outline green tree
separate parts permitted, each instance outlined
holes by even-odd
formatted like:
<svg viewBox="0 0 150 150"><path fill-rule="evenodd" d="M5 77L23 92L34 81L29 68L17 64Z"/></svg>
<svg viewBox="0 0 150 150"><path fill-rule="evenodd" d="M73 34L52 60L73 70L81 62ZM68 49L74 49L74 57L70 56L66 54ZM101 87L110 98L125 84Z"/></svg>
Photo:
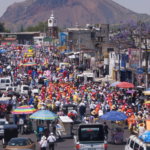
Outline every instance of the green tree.
<svg viewBox="0 0 150 150"><path fill-rule="evenodd" d="M4 27L5 24L1 22L0 23L0 32L5 32L5 25Z"/></svg>
<svg viewBox="0 0 150 150"><path fill-rule="evenodd" d="M20 32L24 32L23 24L22 26L21 24Z"/></svg>

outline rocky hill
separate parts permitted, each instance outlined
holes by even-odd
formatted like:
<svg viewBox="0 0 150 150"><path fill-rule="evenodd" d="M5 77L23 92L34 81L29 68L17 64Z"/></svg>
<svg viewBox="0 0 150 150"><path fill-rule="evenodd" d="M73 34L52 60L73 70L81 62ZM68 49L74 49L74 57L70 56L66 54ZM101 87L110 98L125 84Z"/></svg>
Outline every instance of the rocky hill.
<svg viewBox="0 0 150 150"><path fill-rule="evenodd" d="M54 11L55 17L57 17L58 21L58 26L61 27L74 27L77 22L80 26L84 26L88 23L89 24L101 23L118 24L121 20L125 20L132 19L136 21L140 20L140 19L144 21L149 21L150 20L150 16L145 14L139 14L127 9L123 7L111 0L26 0L26 1L18 3L14 3L14 4L8 7L6 11L0 19L0 22L5 22L6 29L7 28L15 31L19 30L18 29L23 23L24 27L26 27L30 25L35 25L40 21L45 21L50 17L51 13L51 11Z"/></svg>

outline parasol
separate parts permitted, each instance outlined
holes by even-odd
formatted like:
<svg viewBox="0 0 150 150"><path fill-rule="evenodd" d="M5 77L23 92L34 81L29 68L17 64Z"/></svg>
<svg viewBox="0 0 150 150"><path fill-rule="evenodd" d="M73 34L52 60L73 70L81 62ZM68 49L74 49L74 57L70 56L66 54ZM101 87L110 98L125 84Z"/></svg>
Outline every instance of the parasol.
<svg viewBox="0 0 150 150"><path fill-rule="evenodd" d="M111 84L110 87L116 87L117 83L118 84L122 82L115 82Z"/></svg>
<svg viewBox="0 0 150 150"><path fill-rule="evenodd" d="M134 85L131 83L126 82L122 82L118 84L117 83L117 87L122 88L134 88Z"/></svg>
<svg viewBox="0 0 150 150"><path fill-rule="evenodd" d="M10 97L3 97L1 98L0 99L0 103L5 104L10 104L10 101L8 101L12 98Z"/></svg>
<svg viewBox="0 0 150 150"><path fill-rule="evenodd" d="M134 93L134 91L130 90L129 90L125 93Z"/></svg>
<svg viewBox="0 0 150 150"><path fill-rule="evenodd" d="M126 120L128 118L124 113L116 111L111 111L103 115L100 119L108 120L113 121L117 121Z"/></svg>
<svg viewBox="0 0 150 150"><path fill-rule="evenodd" d="M36 112L29 117L32 119L45 120L54 120L58 118L58 116L52 112L47 110L41 110Z"/></svg>
<svg viewBox="0 0 150 150"><path fill-rule="evenodd" d="M37 111L36 109L30 106L26 105L22 106L21 106L16 109L13 111L12 110L12 114L31 114Z"/></svg>
<svg viewBox="0 0 150 150"><path fill-rule="evenodd" d="M24 66L36 66L37 64L33 62L28 62L24 64L22 65Z"/></svg>

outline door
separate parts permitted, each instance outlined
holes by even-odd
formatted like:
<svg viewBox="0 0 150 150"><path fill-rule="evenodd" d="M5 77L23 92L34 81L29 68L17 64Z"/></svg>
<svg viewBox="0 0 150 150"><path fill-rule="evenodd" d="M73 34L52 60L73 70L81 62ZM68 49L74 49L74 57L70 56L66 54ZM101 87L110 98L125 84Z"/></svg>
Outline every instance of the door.
<svg viewBox="0 0 150 150"><path fill-rule="evenodd" d="M133 149L134 147L134 142L135 141L131 140L129 148L129 150L135 150Z"/></svg>
<svg viewBox="0 0 150 150"><path fill-rule="evenodd" d="M139 144L135 142L133 150L134 149L135 150L139 150Z"/></svg>
<svg viewBox="0 0 150 150"><path fill-rule="evenodd" d="M130 141L131 141L129 137L127 140L127 142L125 148L125 150L129 150L130 145Z"/></svg>
<svg viewBox="0 0 150 150"><path fill-rule="evenodd" d="M1 89L5 89L6 88L5 83L5 79L1 79Z"/></svg>
<svg viewBox="0 0 150 150"><path fill-rule="evenodd" d="M10 79L6 79L6 87L9 86L11 86L11 82Z"/></svg>

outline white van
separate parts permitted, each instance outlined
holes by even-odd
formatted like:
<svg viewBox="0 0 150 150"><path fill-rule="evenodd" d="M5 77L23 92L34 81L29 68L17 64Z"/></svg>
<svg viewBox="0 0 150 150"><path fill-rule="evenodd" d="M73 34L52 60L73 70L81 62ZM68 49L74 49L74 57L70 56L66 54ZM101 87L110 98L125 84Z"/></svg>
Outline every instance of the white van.
<svg viewBox="0 0 150 150"><path fill-rule="evenodd" d="M63 62L59 63L59 68L65 69L66 66L69 66L69 63L61 63Z"/></svg>
<svg viewBox="0 0 150 150"><path fill-rule="evenodd" d="M95 77L93 73L82 72L84 73L80 74L77 75L79 79L79 81L83 82L83 80L85 85L88 81L95 81Z"/></svg>
<svg viewBox="0 0 150 150"><path fill-rule="evenodd" d="M150 143L146 143L137 137L138 136L133 135L131 136L127 139L127 143L125 147L125 150L150 150Z"/></svg>
<svg viewBox="0 0 150 150"><path fill-rule="evenodd" d="M21 88L20 85L18 85L16 91L16 93L21 94L28 94L29 86L27 85L21 85Z"/></svg>
<svg viewBox="0 0 150 150"><path fill-rule="evenodd" d="M0 78L0 90L6 90L6 86L7 87L12 85L11 78L7 77L8 78Z"/></svg>

